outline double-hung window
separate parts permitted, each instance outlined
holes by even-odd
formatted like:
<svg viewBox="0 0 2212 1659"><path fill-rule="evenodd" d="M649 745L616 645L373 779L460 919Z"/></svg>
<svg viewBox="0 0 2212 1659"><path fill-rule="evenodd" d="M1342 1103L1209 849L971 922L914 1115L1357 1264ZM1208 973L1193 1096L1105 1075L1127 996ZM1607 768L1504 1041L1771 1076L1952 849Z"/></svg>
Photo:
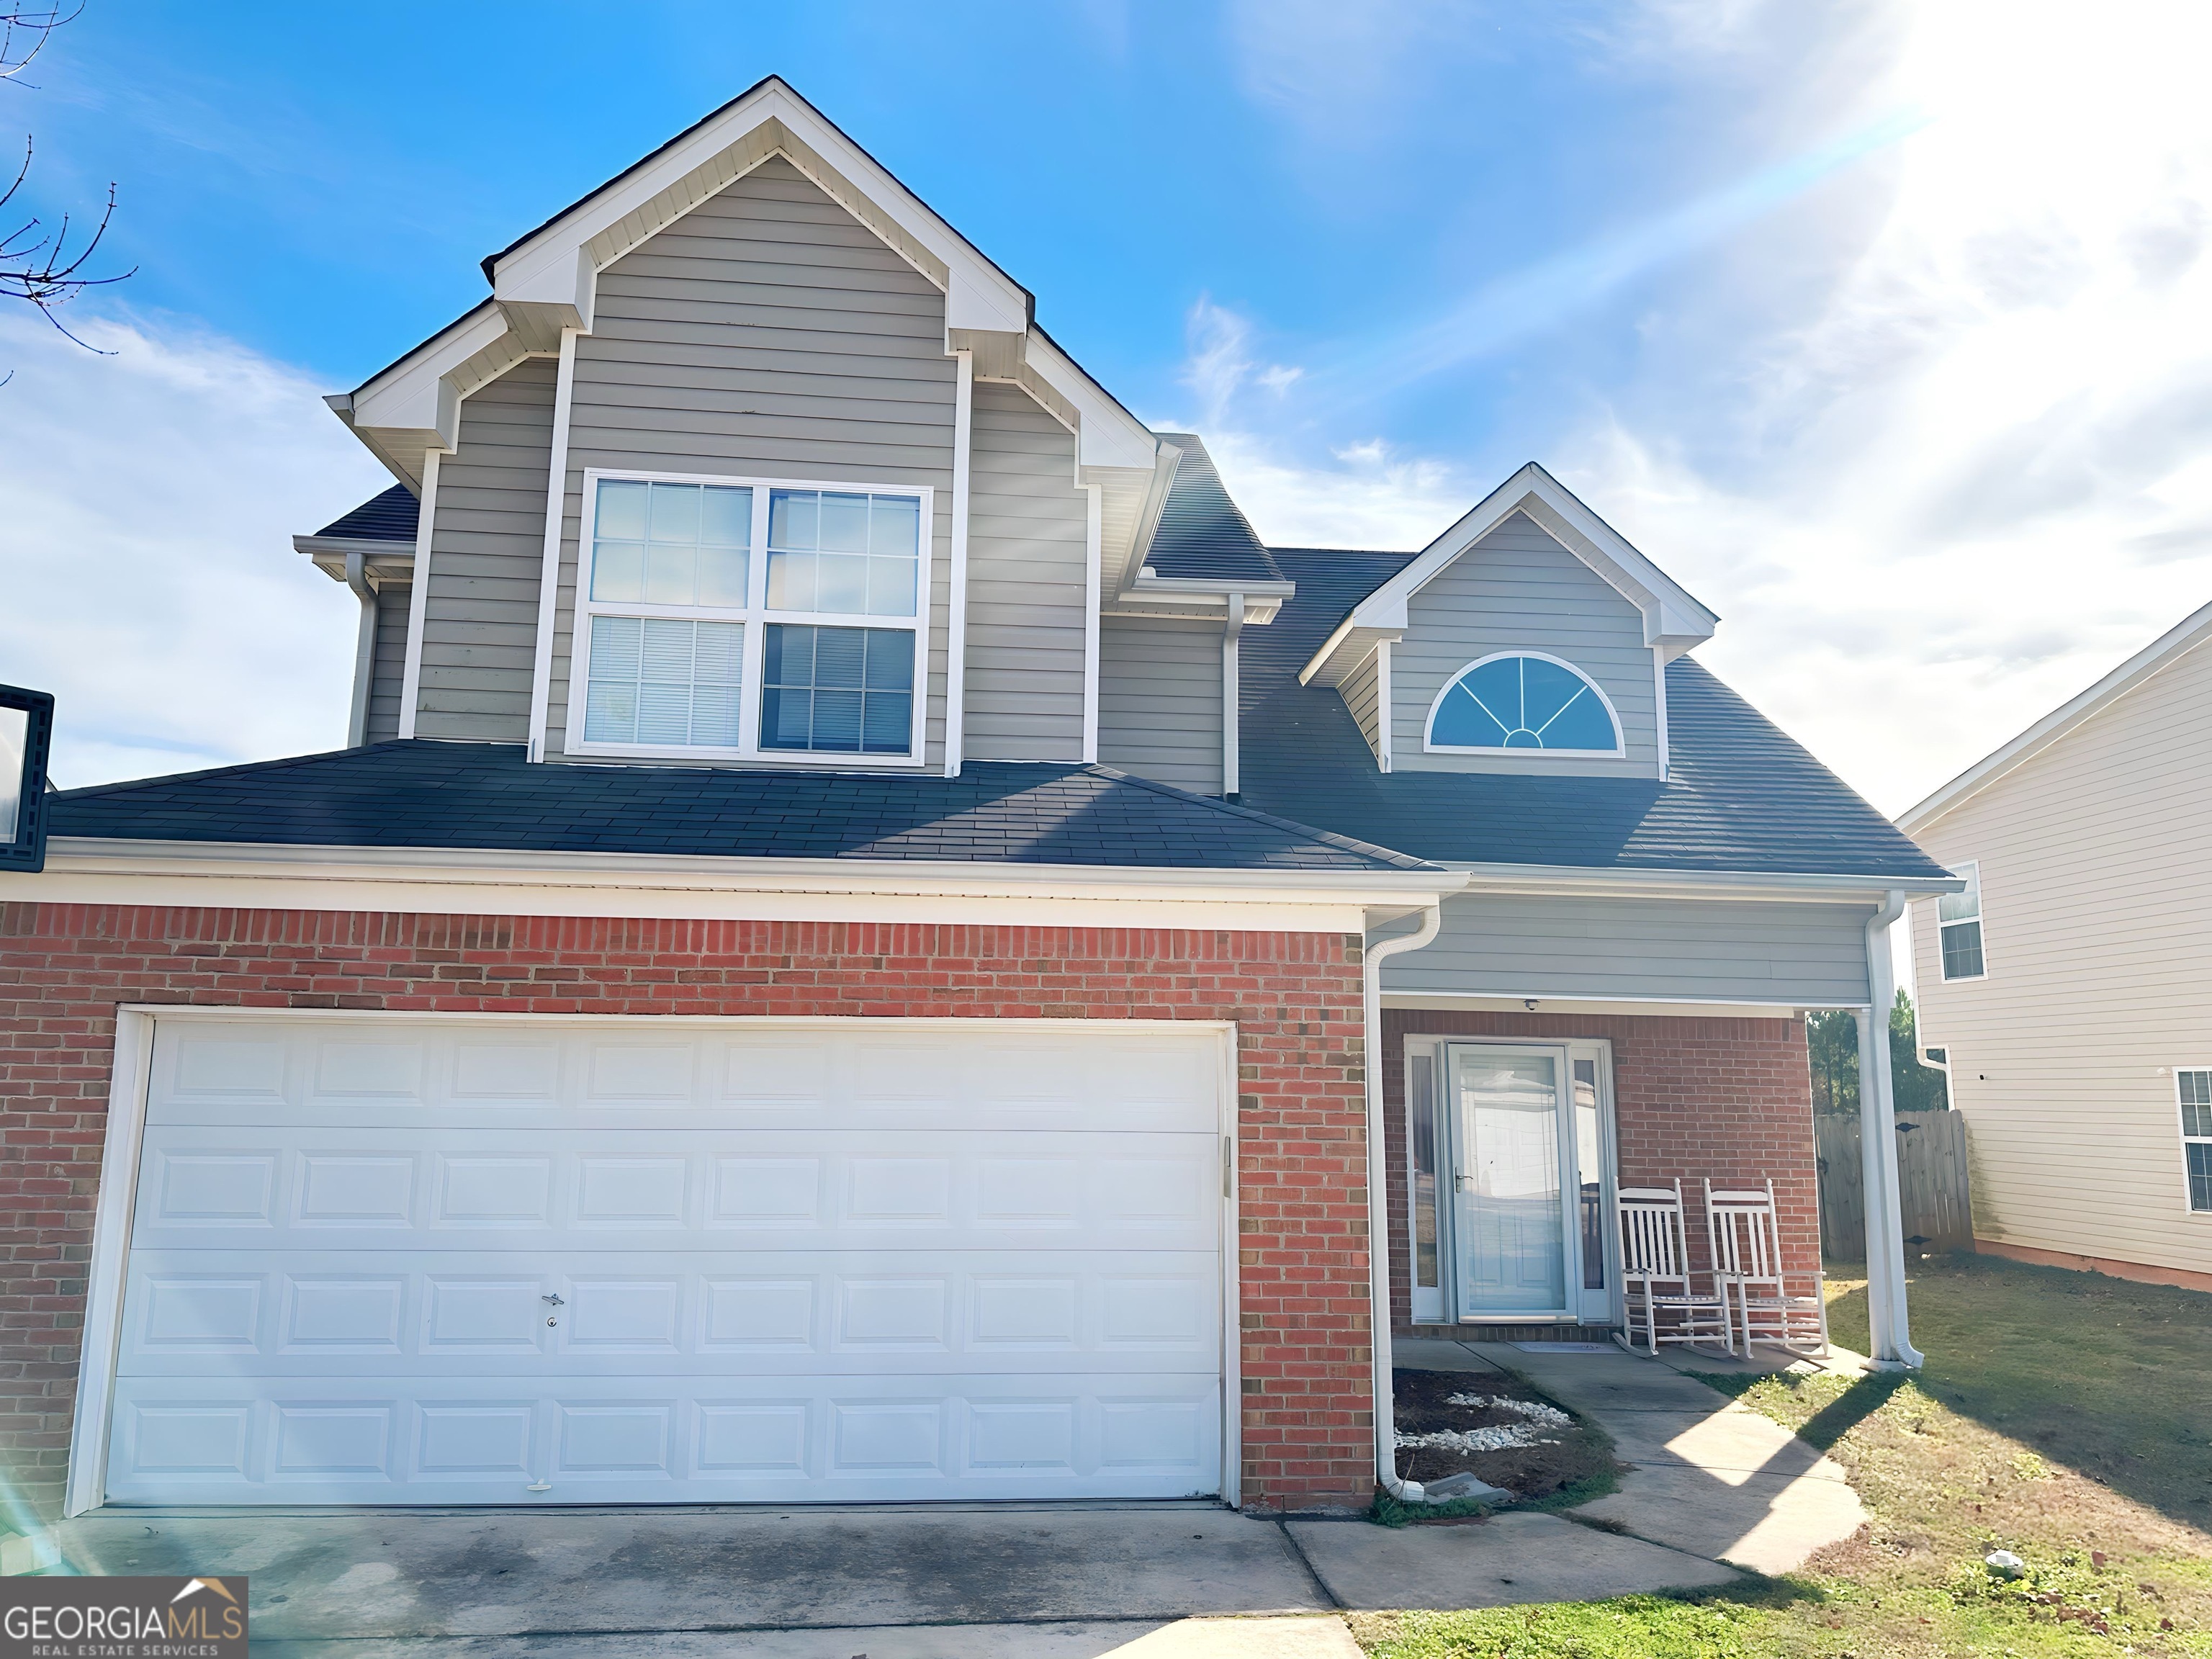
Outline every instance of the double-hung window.
<svg viewBox="0 0 2212 1659"><path fill-rule="evenodd" d="M2179 1069L2175 1072L2190 1208L2196 1212L2212 1212L2212 1069Z"/></svg>
<svg viewBox="0 0 2212 1659"><path fill-rule="evenodd" d="M586 472L587 538L576 626L580 701L572 696L569 751L710 757L845 760L909 765L921 760L920 670L932 493L926 488L831 487L756 479L623 476Z"/></svg>
<svg viewBox="0 0 2212 1659"><path fill-rule="evenodd" d="M1982 908L1978 861L1959 863L1954 869L1968 884L1964 892L1940 896L1937 905L1942 973L1945 981L1978 979L1985 976L1982 922Z"/></svg>

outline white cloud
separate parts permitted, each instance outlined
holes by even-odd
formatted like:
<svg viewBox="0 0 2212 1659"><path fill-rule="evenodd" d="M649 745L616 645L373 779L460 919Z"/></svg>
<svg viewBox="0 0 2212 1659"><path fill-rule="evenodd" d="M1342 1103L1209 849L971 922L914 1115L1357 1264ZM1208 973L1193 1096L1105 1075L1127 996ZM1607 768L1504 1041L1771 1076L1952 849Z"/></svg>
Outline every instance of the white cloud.
<svg viewBox="0 0 2212 1659"><path fill-rule="evenodd" d="M2171 0L2030 5L1975 3L1868 8L1852 82L1824 70L1819 112L1775 103L1770 154L1800 144L1812 118L1844 131L1898 109L1923 111L1929 122L1885 155L1887 204L1858 183L1850 214L1796 210L1726 245L1726 277L1652 321L1650 362L1539 447L1539 458L1725 618L1703 657L1886 810L1899 811L2212 597L2212 125L2203 121L2197 68L2212 46L2212 13ZM1240 501L1272 540L1415 546L1498 482L1349 433L1337 436L1334 465L1305 464L1310 434L1224 395L1224 428L1204 428ZM1794 29L1796 8L1735 5L1671 62L1686 90L1775 58L1756 35ZM1709 10L1648 5L1647 47L1671 24Z"/></svg>
<svg viewBox="0 0 2212 1659"><path fill-rule="evenodd" d="M76 332L112 356L94 356L63 339L32 313L0 316L0 366L15 373L0 394L0 678L58 694L55 781L64 787L342 746L358 609L350 597L291 550L289 536L314 528L391 482L319 402L323 386L234 343L144 319L72 319Z"/></svg>

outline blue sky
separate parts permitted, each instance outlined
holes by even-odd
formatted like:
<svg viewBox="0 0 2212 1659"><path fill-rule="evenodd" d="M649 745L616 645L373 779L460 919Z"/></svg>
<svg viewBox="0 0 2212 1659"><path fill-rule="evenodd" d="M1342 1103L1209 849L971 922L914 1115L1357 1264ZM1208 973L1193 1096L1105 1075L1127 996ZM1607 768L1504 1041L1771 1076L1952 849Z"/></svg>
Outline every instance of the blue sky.
<svg viewBox="0 0 2212 1659"><path fill-rule="evenodd" d="M0 452L0 675L61 693L64 784L328 747L343 727L351 603L288 544L386 480L320 406L479 299L478 261L760 77L780 72L1037 295L1040 320L1144 419L1203 431L1261 532L1279 543L1417 547L1523 460L1541 460L1725 618L1702 656L1887 810L1901 809L2212 595L2212 140L2189 69L2208 43L2200 8L2164 1L1577 0L1544 7L1409 0L933 5L463 4L437 11L91 1L21 85L0 86L0 135L37 133L36 209L82 208L119 185L112 256L139 274L82 302L73 323L113 356L76 351L27 316L0 314L0 421L16 434Z"/></svg>
<svg viewBox="0 0 2212 1659"><path fill-rule="evenodd" d="M1301 10L1177 4L748 6L467 5L413 27L378 9L285 5L204 8L94 0L2 114L34 124L45 150L33 184L45 205L87 202L113 178L125 192L111 246L141 271L118 301L197 323L346 387L482 297L477 262L768 72L781 73L1039 297L1040 320L1133 405L1170 410L1185 401L1186 319L1200 299L1261 319L1270 352L1336 367L1326 395L1406 443L1517 462L1563 395L1618 383L1645 350L1642 313L1725 266L1730 233L1772 210L1820 212L1854 188L1832 159L1790 174L1790 164L1853 135L1751 133L1738 100L1685 97L1678 78L1609 39L1607 7L1495 8L1498 21L1466 27L1477 8L1377 13L1364 66L1284 34ZM1708 226L1669 224L1750 184L1753 200ZM1406 324L1428 323L1449 345L1405 353Z"/></svg>

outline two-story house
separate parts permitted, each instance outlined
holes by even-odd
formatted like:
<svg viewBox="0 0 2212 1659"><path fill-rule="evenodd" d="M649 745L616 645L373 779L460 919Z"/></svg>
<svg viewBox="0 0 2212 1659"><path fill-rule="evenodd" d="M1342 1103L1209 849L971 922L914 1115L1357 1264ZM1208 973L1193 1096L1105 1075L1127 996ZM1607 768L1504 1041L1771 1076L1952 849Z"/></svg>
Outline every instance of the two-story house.
<svg viewBox="0 0 2212 1659"><path fill-rule="evenodd" d="M2212 606L2206 606L1903 814L1899 824L1968 882L1964 890L1911 906L1923 1055L1943 1066L1972 1137L1974 1234L1978 1250L2021 1260L2212 1291L2212 1012L2196 951L2212 907L2212 848L2204 829L2212 794L2203 744L2212 717Z"/></svg>
<svg viewBox="0 0 2212 1659"><path fill-rule="evenodd" d="M1213 1496L1261 1510L1363 1507L1395 1477L1388 1405L1393 1330L1601 1334L1619 1321L1616 1182L1774 1180L1793 1267L1819 1266L1804 1009L1887 1006L1886 930L1907 898L1959 884L1692 659L1716 616L1538 466L1521 470L1417 555L1267 547L1233 504L1196 436L1147 429L1036 325L1032 297L781 81L768 80L486 261L487 299L331 405L396 483L297 545L360 605L350 732L333 752L59 795L44 872L5 876L0 1060L22 1193L7 1347L21 1486L111 1504L496 1504ZM1877 1348L1910 1364L1899 1262L1874 1264Z"/></svg>

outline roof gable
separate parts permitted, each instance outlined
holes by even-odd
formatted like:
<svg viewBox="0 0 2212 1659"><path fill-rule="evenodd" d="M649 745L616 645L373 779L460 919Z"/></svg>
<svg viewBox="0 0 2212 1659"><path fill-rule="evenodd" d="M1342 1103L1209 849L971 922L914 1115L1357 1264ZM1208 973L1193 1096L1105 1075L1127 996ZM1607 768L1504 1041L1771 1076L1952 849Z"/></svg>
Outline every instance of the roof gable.
<svg viewBox="0 0 2212 1659"><path fill-rule="evenodd" d="M557 355L564 330L590 331L600 271L772 156L781 155L946 295L946 350L973 350L980 375L1018 382L1077 431L1084 465L1152 473L1160 446L1151 433L1033 325L1033 297L779 77L769 76L483 263L493 297L331 404L402 478L420 479L422 454L454 447L459 401L527 356Z"/></svg>
<svg viewBox="0 0 2212 1659"><path fill-rule="evenodd" d="M2202 608L2075 697L2042 718L1899 817L1896 823L1908 835L1918 835L1963 802L2058 743L2103 710L2155 676L2166 665L2212 637L2212 604Z"/></svg>
<svg viewBox="0 0 2212 1659"><path fill-rule="evenodd" d="M1644 619L1644 641L1670 659L1712 635L1718 617L1680 586L1538 465L1527 464L1352 609L1301 670L1301 682L1335 685L1367 658L1379 641L1401 638L1408 624L1408 603L1412 597L1516 513L1526 516L1636 606Z"/></svg>
<svg viewBox="0 0 2212 1659"><path fill-rule="evenodd" d="M1666 666L1674 760L1668 779L1377 769L1357 722L1339 694L1298 682L1297 669L1340 618L1411 566L1408 554L1275 548L1274 560L1297 586L1274 625L1245 635L1242 781L1245 802L1449 865L1541 866L1570 870L1808 878L1879 885L1948 883L1944 871L1824 766L1696 661L1686 656Z"/></svg>

